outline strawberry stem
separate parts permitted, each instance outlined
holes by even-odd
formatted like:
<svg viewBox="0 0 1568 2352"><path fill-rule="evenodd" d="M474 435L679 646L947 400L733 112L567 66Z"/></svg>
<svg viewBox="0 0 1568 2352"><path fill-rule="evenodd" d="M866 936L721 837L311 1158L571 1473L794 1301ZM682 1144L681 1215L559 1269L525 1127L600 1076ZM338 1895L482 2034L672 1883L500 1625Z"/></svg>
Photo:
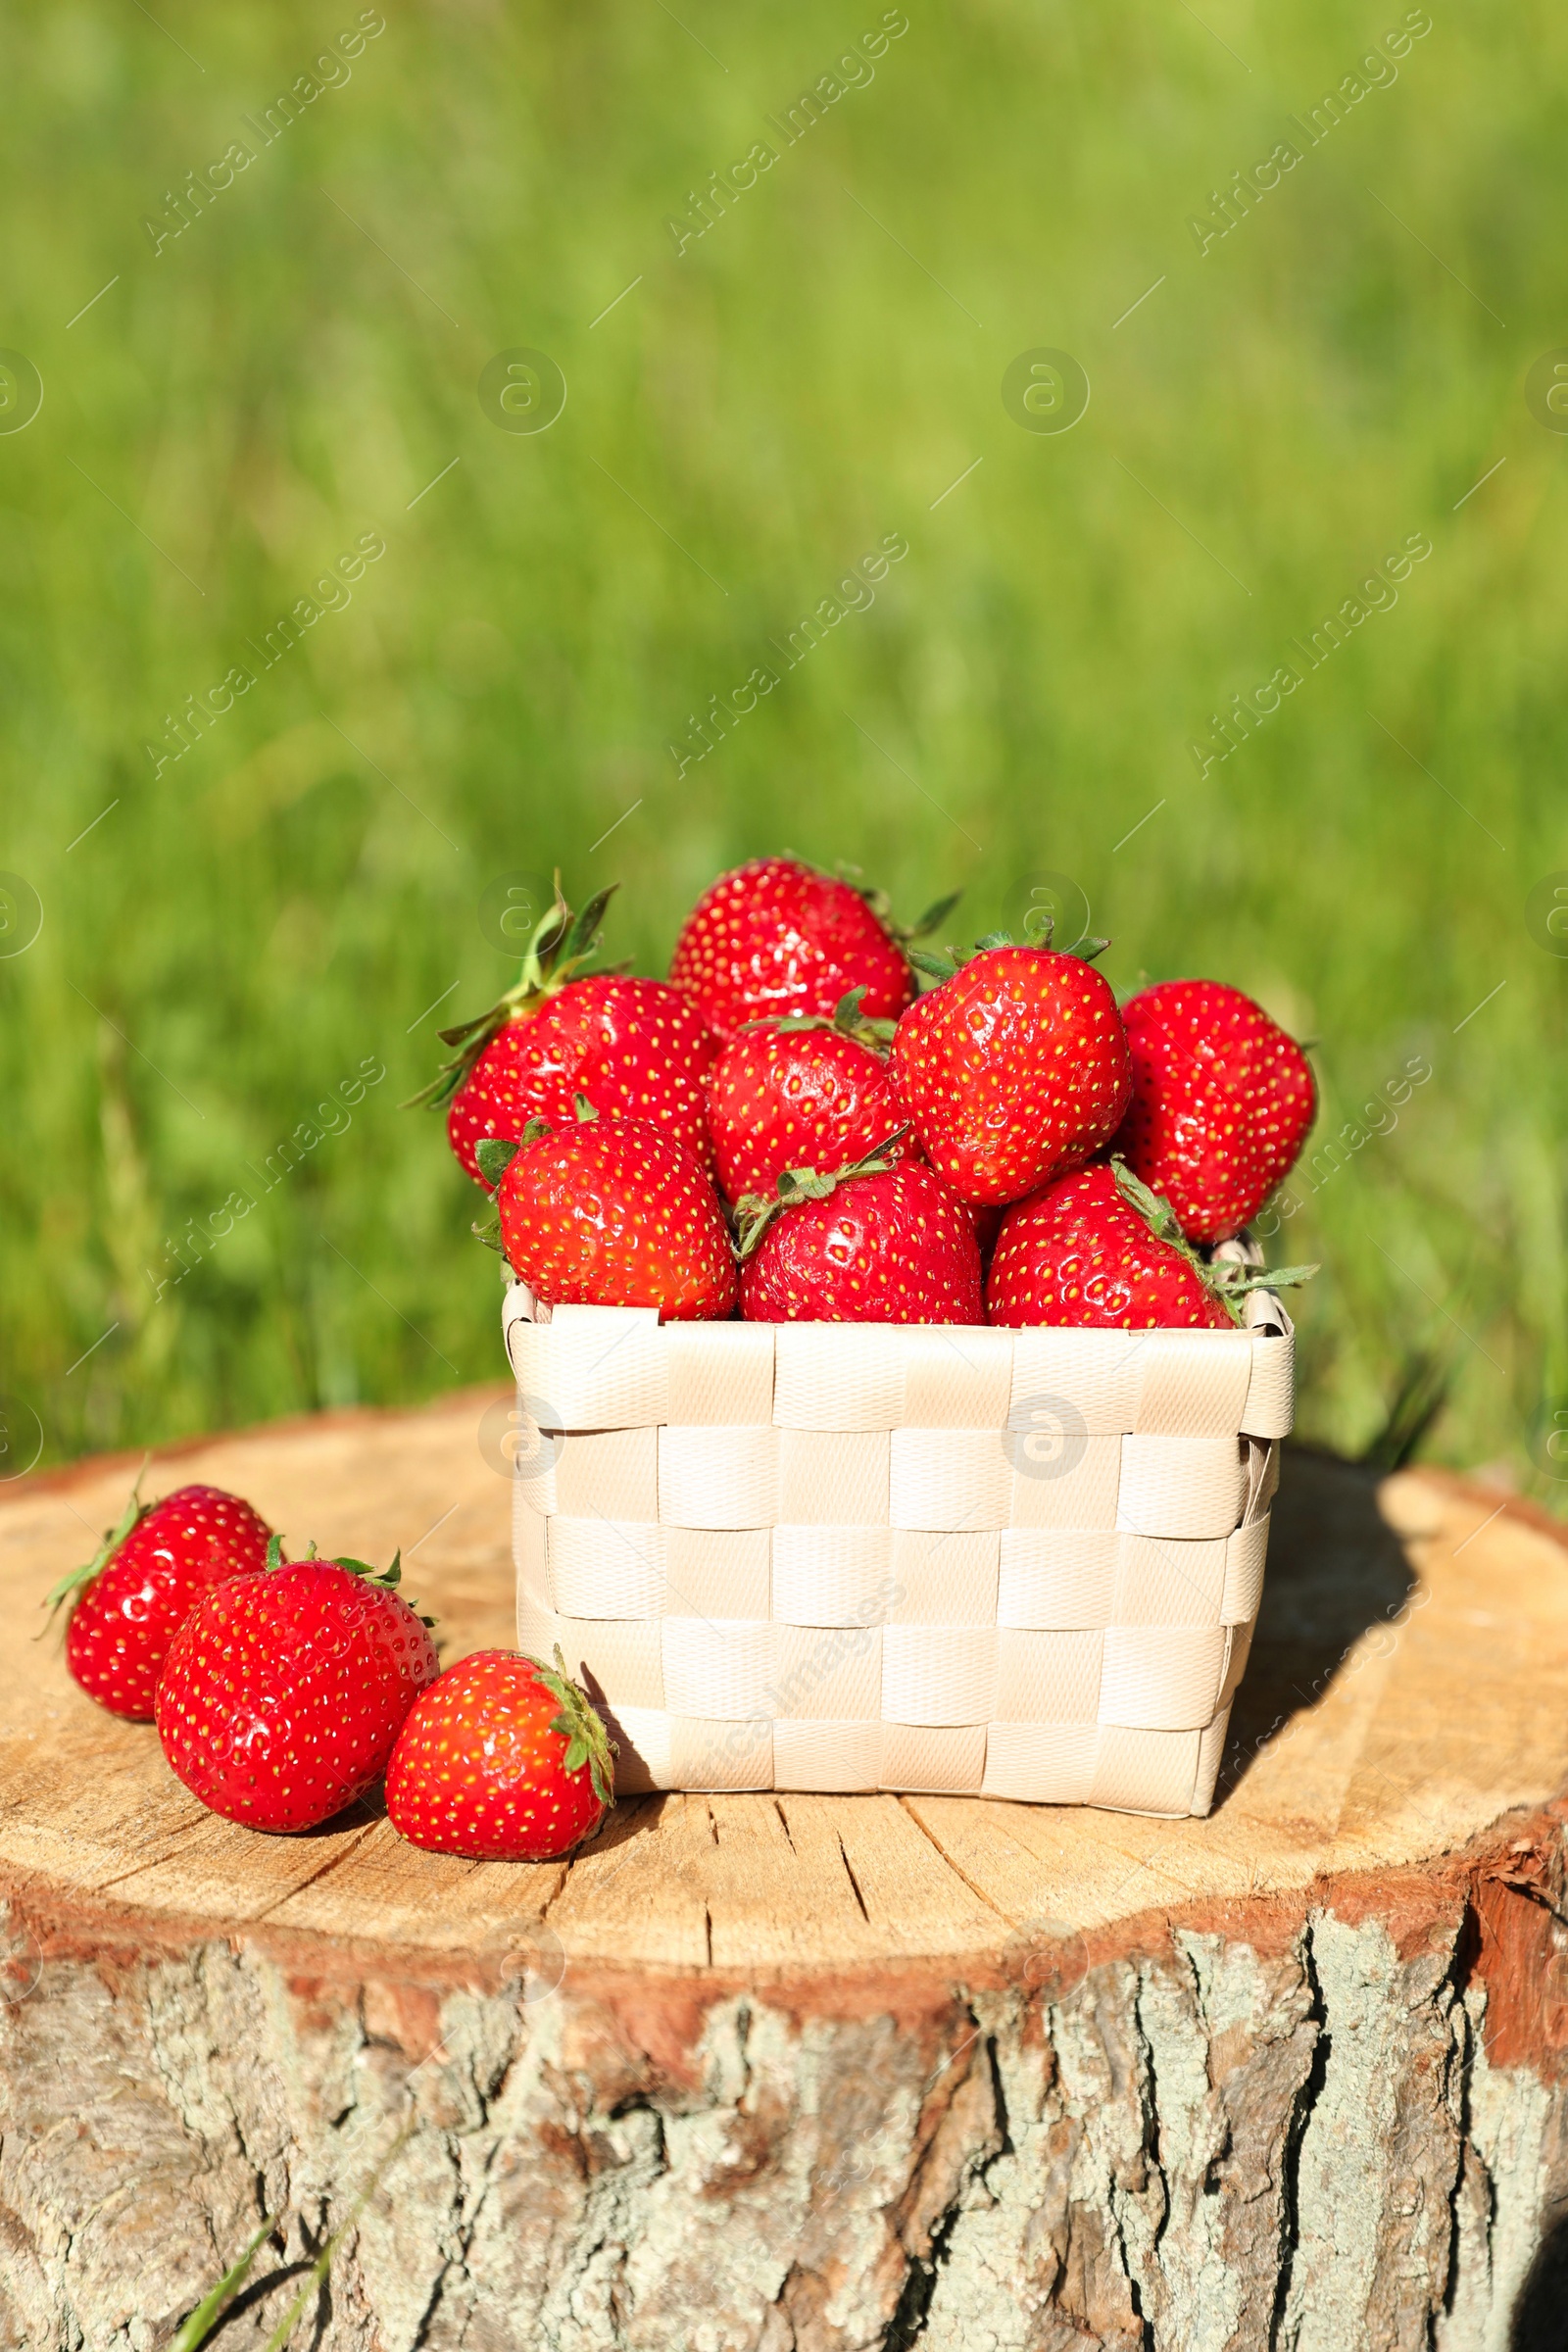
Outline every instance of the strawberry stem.
<svg viewBox="0 0 1568 2352"><path fill-rule="evenodd" d="M783 1170L772 1195L747 1194L737 1202L737 1256L743 1261L756 1250L769 1227L782 1212L807 1200L826 1199L841 1185L855 1178L885 1172L897 1163L883 1155L910 1130L906 1121L896 1128L859 1160L827 1174L810 1167Z"/></svg>
<svg viewBox="0 0 1568 2352"><path fill-rule="evenodd" d="M511 1021L527 1016L575 978L597 951L598 935L610 898L618 885L612 885L594 895L576 914L564 897L559 870L555 877L556 902L532 934L517 982L482 1014L437 1032L442 1043L460 1049L429 1083L399 1107L442 1104L456 1093L488 1044Z"/></svg>
<svg viewBox="0 0 1568 2352"><path fill-rule="evenodd" d="M606 1810L613 1806L613 1756L617 1751L585 1691L569 1677L560 1644L555 1645L555 1670L529 1655L524 1658L542 1687L558 1700L562 1711L553 1719L549 1729L568 1740L563 1767L569 1773L579 1772L586 1764L595 1795Z"/></svg>
<svg viewBox="0 0 1568 2352"><path fill-rule="evenodd" d="M1299 1286L1319 1271L1317 1264L1274 1269L1246 1267L1227 1260L1206 1261L1184 1234L1170 1201L1145 1184L1118 1154L1110 1163L1117 1188L1125 1200L1143 1219L1152 1234L1186 1261L1212 1296L1218 1299L1239 1327L1245 1323L1244 1299L1250 1292Z"/></svg>
<svg viewBox="0 0 1568 2352"><path fill-rule="evenodd" d="M838 1032L885 1056L897 1023L888 1018L862 1015L861 1006L867 991L863 983L849 991L839 1002L831 1016L798 1013L762 1017L743 1024L741 1033L764 1030L783 1035L815 1030Z"/></svg>
<svg viewBox="0 0 1568 2352"><path fill-rule="evenodd" d="M62 1604L69 1599L73 1610L84 1591L97 1577L132 1530L154 1506L140 1499L140 1488L151 1460L150 1452L145 1454L122 1513L114 1527L106 1531L101 1544L89 1562L69 1572L46 1593L42 1605L51 1612L43 1632L48 1630Z"/></svg>

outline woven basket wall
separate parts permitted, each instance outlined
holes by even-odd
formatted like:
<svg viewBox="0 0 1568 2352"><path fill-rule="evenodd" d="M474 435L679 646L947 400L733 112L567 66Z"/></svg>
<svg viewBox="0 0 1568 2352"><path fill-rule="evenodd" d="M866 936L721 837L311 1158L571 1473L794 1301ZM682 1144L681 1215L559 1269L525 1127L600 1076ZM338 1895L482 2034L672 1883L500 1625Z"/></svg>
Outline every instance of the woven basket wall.
<svg viewBox="0 0 1568 2352"><path fill-rule="evenodd" d="M1293 1330L1276 1298L1253 1294L1248 1330L1121 1332L800 1323L661 1324L654 1311L564 1306L543 1322L526 1288L514 1284L503 1310L507 1347L517 1380L514 1532L520 1646L547 1658L557 1643L612 1723L619 1788L950 1791L1176 1815L1209 1810L1229 1713L1259 1605L1277 1453L1293 1414Z"/></svg>

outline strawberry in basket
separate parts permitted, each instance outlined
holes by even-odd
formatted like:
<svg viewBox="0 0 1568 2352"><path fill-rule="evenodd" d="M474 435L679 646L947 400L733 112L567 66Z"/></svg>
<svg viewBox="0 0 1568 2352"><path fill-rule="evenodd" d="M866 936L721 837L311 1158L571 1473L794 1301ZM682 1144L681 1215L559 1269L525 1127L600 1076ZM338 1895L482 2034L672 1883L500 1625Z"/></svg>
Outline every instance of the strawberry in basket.
<svg viewBox="0 0 1568 2352"><path fill-rule="evenodd" d="M895 1133L906 1123L885 1061L894 1023L862 1015L863 985L846 994L830 1019L801 1013L746 1024L723 1050L708 1074L709 1126L718 1183L729 1200L770 1192L787 1167L842 1167L863 1156L889 1137L883 1155L894 1161L910 1155L914 1149L906 1134Z"/></svg>
<svg viewBox="0 0 1568 2352"><path fill-rule="evenodd" d="M926 1156L963 1200L975 1204L1011 1202L1086 1160L1114 1134L1132 1092L1128 1044L1112 990L1083 955L1017 945L997 933L966 959L945 961L917 954L918 965L942 982L905 1012L895 1031L891 1059L893 1077Z"/></svg>
<svg viewBox="0 0 1568 2352"><path fill-rule="evenodd" d="M1206 1264L1184 1234L1169 1202L1154 1194L1120 1160L1093 1166L1057 1179L1012 1207L1004 1218L993 1254L987 1286L988 1320L995 1325L1143 1329L1183 1327L1228 1329L1243 1321L1245 1296L1251 1290L1300 1283L1317 1270L1309 1266L1266 1272L1223 1261Z"/></svg>
<svg viewBox="0 0 1568 2352"><path fill-rule="evenodd" d="M980 1249L969 1210L931 1169L908 1159L894 1165L886 1149L828 1176L809 1168L785 1171L770 1198L749 1196L739 1203L743 1313L749 1320L972 1324L983 1321Z"/></svg>
<svg viewBox="0 0 1568 2352"><path fill-rule="evenodd" d="M666 983L613 971L584 974L580 967L595 954L598 931L611 891L601 892L575 916L563 898L558 875L556 904L533 936L518 983L486 1013L439 1033L443 1042L460 1050L415 1102L450 1102L447 1130L453 1151L470 1177L484 1184L477 1148L487 1137L515 1141L531 1117L570 1120L574 1099L581 1094L606 1117L645 1120L705 1160L709 1152L703 1080L718 1047L685 994Z"/></svg>
<svg viewBox="0 0 1568 2352"><path fill-rule="evenodd" d="M514 1273L546 1303L656 1307L665 1320L722 1319L734 1311L737 1272L721 1206L702 1164L681 1145L644 1120L603 1118L579 1097L574 1123L554 1128L544 1120L529 1122L518 1145L488 1139L477 1148L484 1179L496 1187L501 1242Z"/></svg>
<svg viewBox="0 0 1568 2352"><path fill-rule="evenodd" d="M1312 1071L1300 1047L1243 993L1215 981L1180 980L1155 984L1134 996L1121 1009L1132 1056L1133 1094L1114 1146L1144 1182L1167 1197L1188 1235L1198 1243L1218 1243L1240 1232L1294 1166L1317 1109Z"/></svg>
<svg viewBox="0 0 1568 2352"><path fill-rule="evenodd" d="M861 890L791 858L760 859L718 878L698 902L677 938L669 980L687 995L710 1028L725 1041L757 1017L796 1013L829 1017L849 991L861 988L864 1016L895 1019L911 1001L915 985L905 946L934 928L957 902L952 897L936 905L912 931L897 927L881 893Z"/></svg>

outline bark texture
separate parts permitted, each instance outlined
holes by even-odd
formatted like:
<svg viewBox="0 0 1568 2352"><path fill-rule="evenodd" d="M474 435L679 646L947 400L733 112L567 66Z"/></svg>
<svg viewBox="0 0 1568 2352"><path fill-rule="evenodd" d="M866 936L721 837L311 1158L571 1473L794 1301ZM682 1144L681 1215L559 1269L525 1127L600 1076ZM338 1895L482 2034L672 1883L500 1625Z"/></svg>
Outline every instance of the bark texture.
<svg viewBox="0 0 1568 2352"><path fill-rule="evenodd" d="M1562 1825L1544 1814L1432 1885L1347 1882L1289 1913L1274 1903L1219 1929L1146 1918L1072 1984L1037 1990L988 1970L753 1986L601 1968L486 1979L417 1958L404 1971L252 1936L145 1941L145 1922L87 1952L47 1901L13 1903L0 2033L0 2342L31 2352L154 2352L269 2212L284 2217L220 2344L260 2345L327 2235L358 2210L300 2340L327 2352L1533 2352L1565 2337L1552 2225L1568 2197L1568 2098L1560 2079Z"/></svg>

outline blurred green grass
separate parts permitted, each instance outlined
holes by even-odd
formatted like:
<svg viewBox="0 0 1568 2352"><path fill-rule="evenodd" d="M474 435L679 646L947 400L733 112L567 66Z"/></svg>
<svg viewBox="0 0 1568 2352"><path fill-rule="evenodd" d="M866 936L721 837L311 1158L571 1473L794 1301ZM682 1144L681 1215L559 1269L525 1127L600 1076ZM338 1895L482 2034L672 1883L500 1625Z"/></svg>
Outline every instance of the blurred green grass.
<svg viewBox="0 0 1568 2352"><path fill-rule="evenodd" d="M0 1387L38 1416L48 1459L320 1405L410 1398L498 1372L495 1277L435 1119L396 1107L433 1066L437 1021L485 1003L510 973L475 911L496 875L560 864L578 892L619 876L612 948L660 971L685 905L719 866L775 847L858 864L911 910L961 882L963 937L995 925L1031 872L1067 872L1089 897L1112 980L1202 970L1242 985L1319 1044L1323 1144L1418 1055L1432 1066L1394 1126L1305 1178L1277 1252L1324 1261L1302 1306L1305 1434L1335 1447L1501 1463L1550 1497L1544 1440L1568 1382L1564 1323L1563 965L1530 935L1527 893L1568 860L1563 786L1564 445L1525 406L1529 365L1567 338L1559 259L1568 207L1557 160L1568 25L1544 8L1441 10L1398 70L1201 257L1186 224L1403 15L1213 0L1203 12L981 3L926 10L795 145L767 123L883 13L644 1L405 7L285 132L156 254L142 224L360 14L290 5L203 13L28 1L0 31L13 104L4 172L10 254L0 338L40 369L43 411L0 445L0 863L38 892L43 930L1 968ZM1188 744L1409 533L1434 553L1245 747L1200 774ZM709 758L678 774L670 744L889 531L910 554ZM156 769L146 747L367 530L388 552L182 759ZM999 397L1006 364L1037 344L1070 350L1093 381L1089 413L1068 434L1020 431ZM518 344L550 352L569 384L565 413L538 436L498 431L474 394L484 362ZM313 1117L322 1139L177 1281L174 1249ZM665 221L763 136L778 161L681 253ZM388 1073L341 1115L316 1109L367 1061Z"/></svg>

